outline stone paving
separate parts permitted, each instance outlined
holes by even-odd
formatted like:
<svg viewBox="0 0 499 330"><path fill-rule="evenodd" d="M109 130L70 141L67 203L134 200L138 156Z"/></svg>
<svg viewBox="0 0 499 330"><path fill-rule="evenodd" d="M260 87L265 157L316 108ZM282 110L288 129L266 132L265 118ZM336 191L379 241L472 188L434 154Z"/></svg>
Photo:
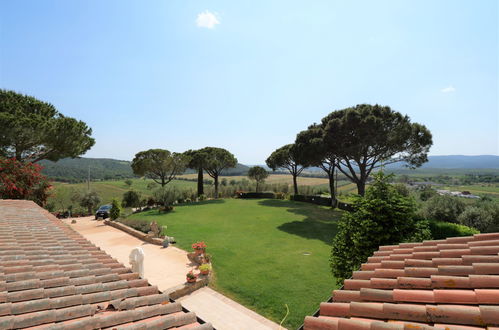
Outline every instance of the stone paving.
<svg viewBox="0 0 499 330"><path fill-rule="evenodd" d="M125 265L129 265L128 255L132 249L139 246L143 249L145 254L144 271L145 276L152 285L157 285L162 292L185 282L185 275L193 266L187 257L187 252L172 246L165 248L144 242L122 231L106 225L101 221L93 220L93 216L83 218L76 218L77 224L71 224L71 219L63 220L74 229L86 238ZM211 323L217 330L255 330L280 329L279 325L265 318L217 292L210 288L206 287L179 299L186 308L194 312L205 321Z"/></svg>

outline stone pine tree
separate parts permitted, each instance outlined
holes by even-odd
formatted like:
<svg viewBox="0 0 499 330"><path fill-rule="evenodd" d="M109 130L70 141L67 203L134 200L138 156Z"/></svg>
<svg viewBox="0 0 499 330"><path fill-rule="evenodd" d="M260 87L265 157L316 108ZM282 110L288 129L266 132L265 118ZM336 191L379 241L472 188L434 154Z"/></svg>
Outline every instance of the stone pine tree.
<svg viewBox="0 0 499 330"><path fill-rule="evenodd" d="M203 168L206 161L207 155L201 150L189 150L184 153L190 160L187 167L192 169L197 170L197 195L198 197L204 194L204 180L203 176L204 168Z"/></svg>
<svg viewBox="0 0 499 330"><path fill-rule="evenodd" d="M183 174L186 170L189 159L187 156L181 153L171 153L170 151L162 149L151 149L146 151L142 151L136 154L131 165L134 174L152 179L155 182L159 184L163 187L174 179L178 175Z"/></svg>
<svg viewBox="0 0 499 330"><path fill-rule="evenodd" d="M408 167L415 168L420 166L427 161L427 155L432 144L432 136L429 130L423 125L411 122L409 117L393 110L386 106L362 104L354 107L332 112L322 120L320 125L324 130L324 142L332 152L339 160L338 169L353 182L357 185L358 195L364 195L366 183L372 171L385 165L397 162L405 162Z"/></svg>
<svg viewBox="0 0 499 330"><path fill-rule="evenodd" d="M316 166L322 169L326 174L328 178L331 197L333 207L337 206L337 201L335 185L335 169L337 168L338 160L334 150L333 145L329 146L324 143L324 130L322 125L312 124L308 129L301 132L297 135L295 143L299 152L301 161L307 163L311 166Z"/></svg>
<svg viewBox="0 0 499 330"><path fill-rule="evenodd" d="M6 90L0 89L0 156L8 158L15 158L19 161L26 162L37 162L44 159L54 161L68 157L74 158L83 154L93 146L95 141L91 136L92 131L84 122L60 114L53 105L39 100L33 97Z"/></svg>
<svg viewBox="0 0 499 330"><path fill-rule="evenodd" d="M204 166L205 171L214 179L215 194L215 198L218 198L219 192L218 190L219 186L219 177L223 170L236 167L237 163L237 160L233 154L226 150L222 148L211 147L207 147L200 150L206 155Z"/></svg>
<svg viewBox="0 0 499 330"><path fill-rule="evenodd" d="M268 173L263 167L259 166L254 166L249 169L248 173L248 177L251 179L256 181L256 192L258 192L259 184L262 184L268 176L269 175Z"/></svg>
<svg viewBox="0 0 499 330"><path fill-rule="evenodd" d="M294 144L289 144L275 150L267 159L266 164L274 171L280 168L288 170L292 176L293 182L294 194L297 195L298 193L297 178L307 166L301 157L301 153L298 147Z"/></svg>

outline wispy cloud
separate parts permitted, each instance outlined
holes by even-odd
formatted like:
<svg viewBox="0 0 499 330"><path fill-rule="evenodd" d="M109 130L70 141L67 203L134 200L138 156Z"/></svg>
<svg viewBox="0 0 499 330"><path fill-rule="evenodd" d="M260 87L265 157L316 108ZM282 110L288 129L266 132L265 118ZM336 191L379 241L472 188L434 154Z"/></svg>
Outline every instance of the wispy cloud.
<svg viewBox="0 0 499 330"><path fill-rule="evenodd" d="M216 12L211 12L207 10L203 12L198 14L196 21L197 26L201 28L205 28L212 29L218 24L220 24L220 22L217 16L218 16Z"/></svg>
<svg viewBox="0 0 499 330"><path fill-rule="evenodd" d="M441 90L442 93L451 93L456 91L456 89L451 85L442 89Z"/></svg>

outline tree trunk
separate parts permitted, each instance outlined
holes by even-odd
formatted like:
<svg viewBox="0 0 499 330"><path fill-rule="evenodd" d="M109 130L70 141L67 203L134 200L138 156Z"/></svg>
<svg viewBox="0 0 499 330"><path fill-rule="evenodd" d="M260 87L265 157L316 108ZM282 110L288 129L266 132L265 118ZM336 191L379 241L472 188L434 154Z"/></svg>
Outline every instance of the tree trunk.
<svg viewBox="0 0 499 330"><path fill-rule="evenodd" d="M356 182L358 193L360 196L364 196L365 194L365 181L360 180Z"/></svg>
<svg viewBox="0 0 499 330"><path fill-rule="evenodd" d="M334 172L328 175L329 179L329 186L331 197L331 204L332 208L338 207L337 206L337 201L335 189L335 185Z"/></svg>
<svg viewBox="0 0 499 330"><path fill-rule="evenodd" d="M217 174L214 178L215 192L215 199L218 199L218 176Z"/></svg>
<svg viewBox="0 0 499 330"><path fill-rule="evenodd" d="M256 191L258 194L258 189L259 183L257 179L256 184Z"/></svg>
<svg viewBox="0 0 499 330"><path fill-rule="evenodd" d="M199 168L198 170L197 187L197 195L199 198L199 196L204 194L203 169L204 168Z"/></svg>
<svg viewBox="0 0 499 330"><path fill-rule="evenodd" d="M294 194L297 195L298 193L297 179L297 175L295 174L293 174L293 180Z"/></svg>

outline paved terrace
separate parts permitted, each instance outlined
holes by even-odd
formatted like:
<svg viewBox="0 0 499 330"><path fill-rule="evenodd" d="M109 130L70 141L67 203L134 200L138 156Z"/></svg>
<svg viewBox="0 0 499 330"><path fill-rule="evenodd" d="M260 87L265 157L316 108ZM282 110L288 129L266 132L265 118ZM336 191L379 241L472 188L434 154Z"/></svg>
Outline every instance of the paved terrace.
<svg viewBox="0 0 499 330"><path fill-rule="evenodd" d="M168 295L160 293L157 286L153 286L84 238L68 226L32 202L24 201L0 200L0 329L14 329L35 327L41 329L189 329L203 330L212 329L211 324L201 324L194 313L186 311L179 303L169 301Z"/></svg>
<svg viewBox="0 0 499 330"><path fill-rule="evenodd" d="M95 221L92 217L76 218L77 224L71 224L71 219L63 220L79 233L94 244L98 246L120 262L128 266L128 257L131 250L139 245L145 252L144 268L144 275L152 284L157 286L161 291L165 291L186 281L185 274L194 267L189 260L185 251L171 246L166 249L156 245L146 243L118 229L103 224L103 221ZM210 323L218 330L261 330L280 329L279 325L269 320L215 291L208 286L179 299L183 306L193 311L201 318Z"/></svg>

